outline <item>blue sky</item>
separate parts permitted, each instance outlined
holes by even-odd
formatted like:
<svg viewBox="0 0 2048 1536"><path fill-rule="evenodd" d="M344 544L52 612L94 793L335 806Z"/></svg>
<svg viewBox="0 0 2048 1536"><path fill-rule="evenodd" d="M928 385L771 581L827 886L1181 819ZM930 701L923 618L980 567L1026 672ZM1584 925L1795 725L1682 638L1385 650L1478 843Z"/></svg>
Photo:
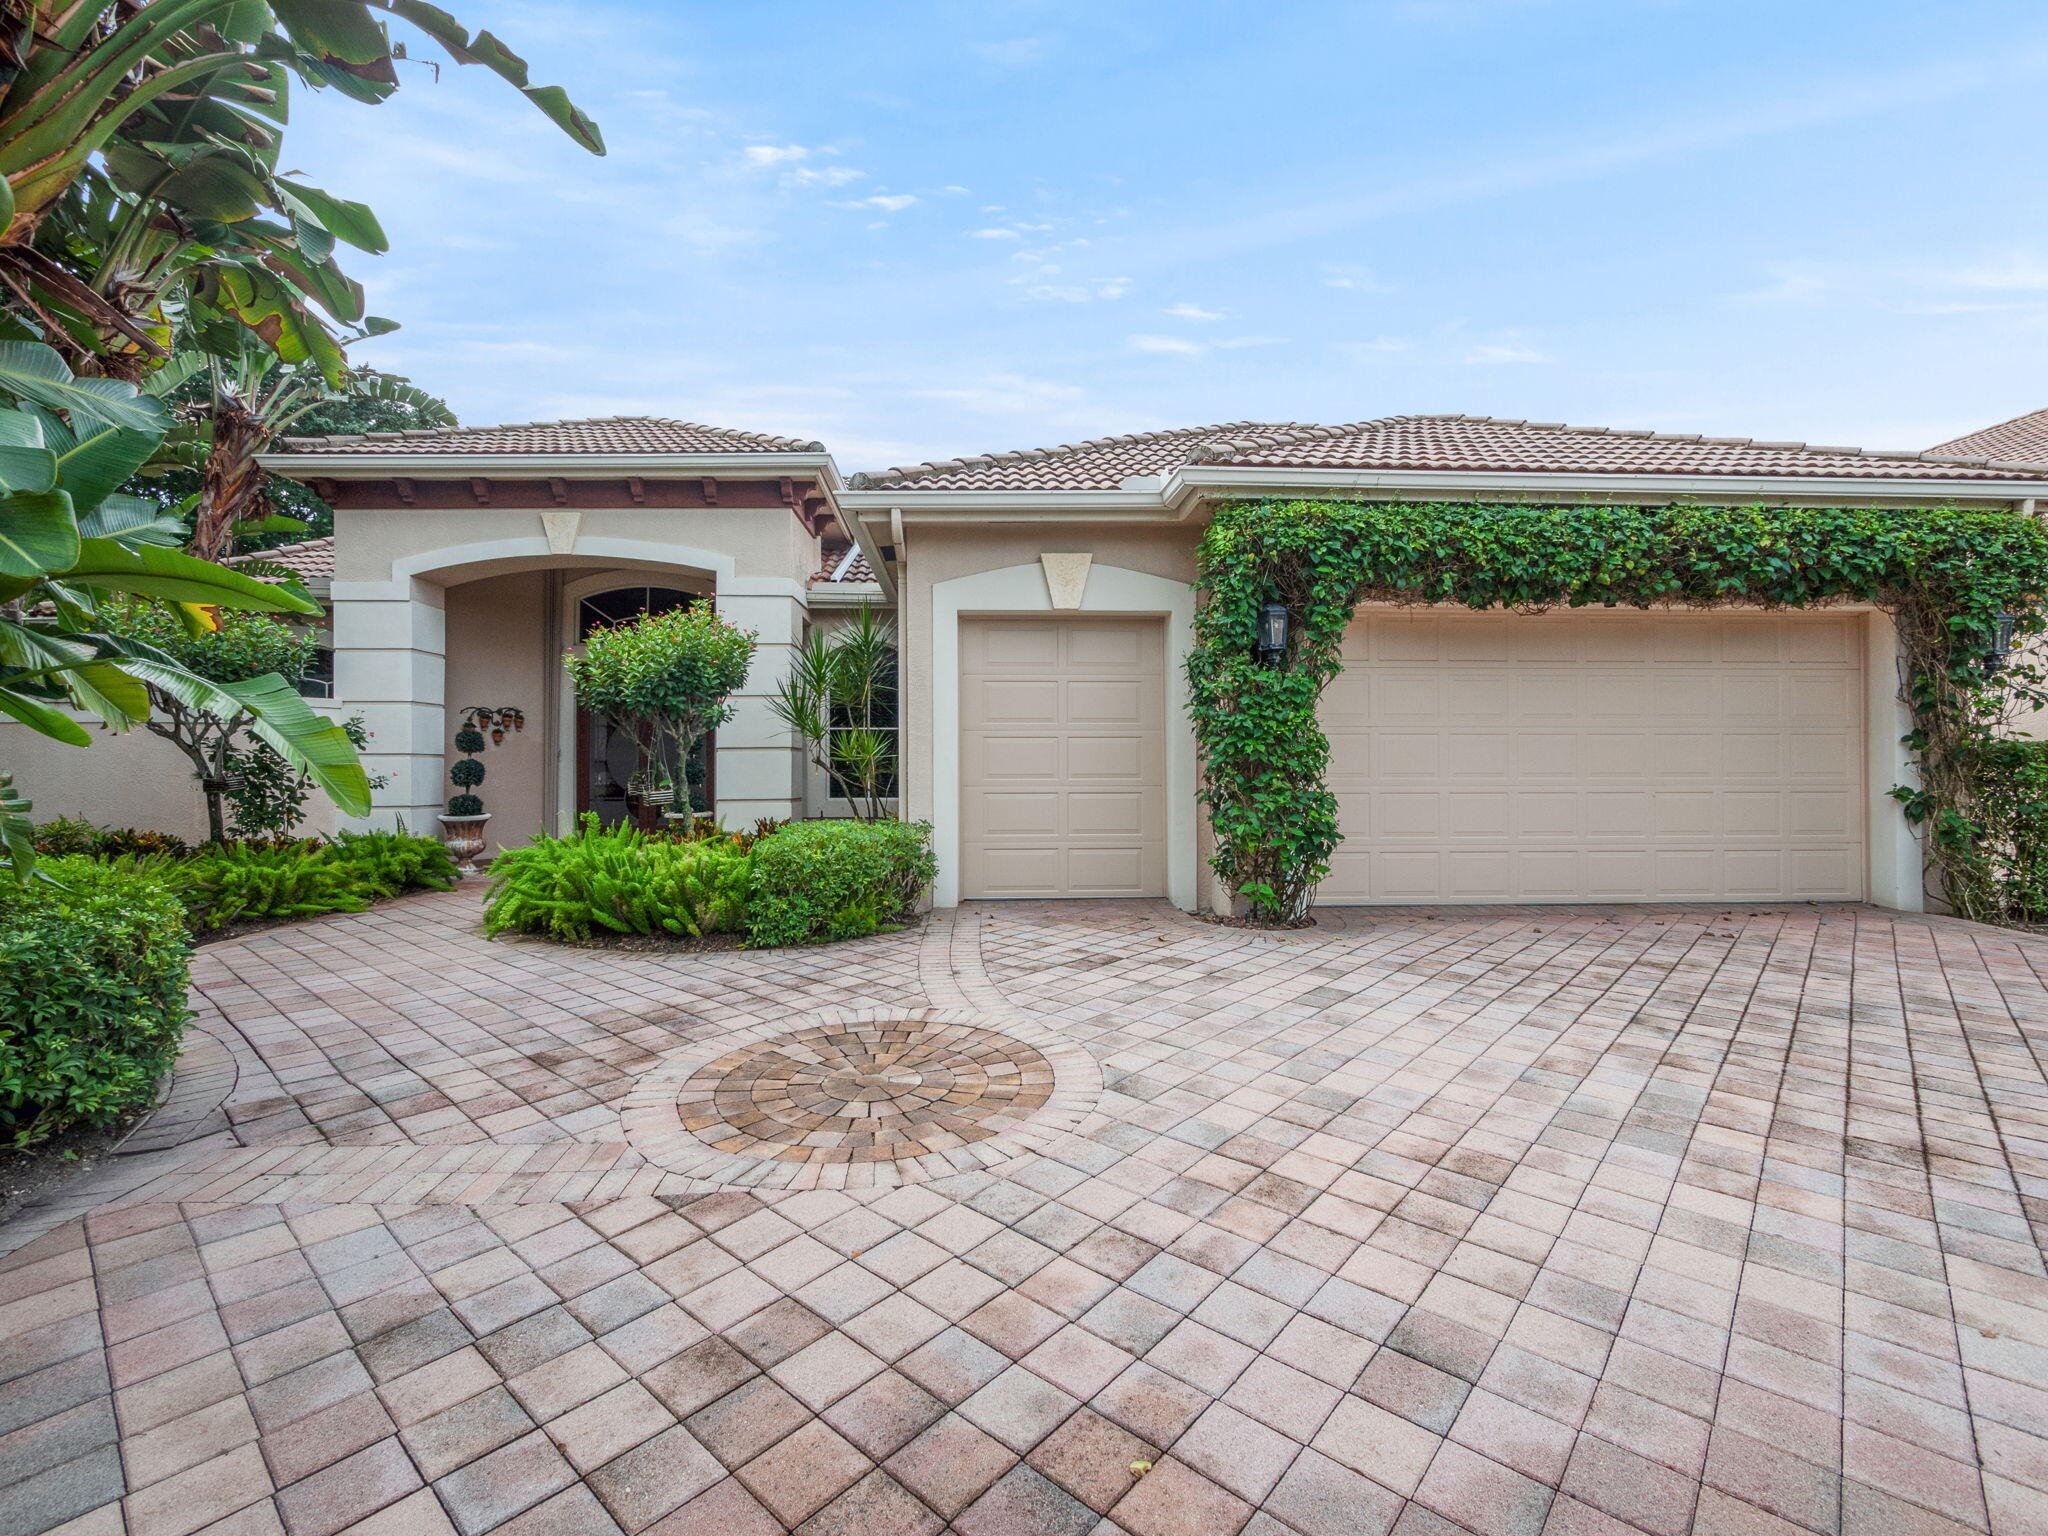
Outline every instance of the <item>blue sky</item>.
<svg viewBox="0 0 2048 1536"><path fill-rule="evenodd" d="M1202 0L845 3L449 0L465 23L494 28L602 123L612 153L588 158L484 71L409 69L406 87L384 107L301 98L286 159L314 181L377 207L395 249L350 265L404 330L358 354L433 387L471 424L639 411L825 439L847 470L1221 419L1340 421L1411 411L1454 411L1883 447L1917 447L2048 403L2047 15L2038 4L1908 0L1364 0L1256 5Z"/></svg>

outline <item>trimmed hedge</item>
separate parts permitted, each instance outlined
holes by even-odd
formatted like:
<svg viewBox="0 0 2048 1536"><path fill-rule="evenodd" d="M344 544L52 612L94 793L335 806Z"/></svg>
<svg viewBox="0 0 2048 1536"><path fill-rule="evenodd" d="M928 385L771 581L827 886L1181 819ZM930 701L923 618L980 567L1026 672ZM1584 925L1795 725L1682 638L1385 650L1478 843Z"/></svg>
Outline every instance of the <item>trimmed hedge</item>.
<svg viewBox="0 0 2048 1536"><path fill-rule="evenodd" d="M83 857L60 857L38 862L38 880L0 887L0 1073L0 1136L22 1147L77 1125L106 1126L151 1103L158 1080L174 1061L189 1012L185 1005L189 948L183 907L157 872Z"/></svg>
<svg viewBox="0 0 2048 1536"><path fill-rule="evenodd" d="M909 919L937 870L929 823L828 821L796 822L759 843L754 850L754 875L747 912L747 946L768 947L833 941L864 936Z"/></svg>

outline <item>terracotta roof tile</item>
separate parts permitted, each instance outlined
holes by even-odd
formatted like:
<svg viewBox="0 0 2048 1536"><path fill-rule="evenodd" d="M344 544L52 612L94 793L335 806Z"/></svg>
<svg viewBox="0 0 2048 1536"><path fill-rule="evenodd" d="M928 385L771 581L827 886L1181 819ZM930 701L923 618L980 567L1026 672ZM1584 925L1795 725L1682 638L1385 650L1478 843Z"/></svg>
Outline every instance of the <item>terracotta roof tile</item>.
<svg viewBox="0 0 2048 1536"><path fill-rule="evenodd" d="M1989 459L2048 466L2048 409L2031 412L1935 446L1927 450L1930 454L1985 457Z"/></svg>
<svg viewBox="0 0 2048 1536"><path fill-rule="evenodd" d="M285 452L365 454L700 454L822 452L823 443L648 416L622 416L609 418L282 439L281 447Z"/></svg>
<svg viewBox="0 0 2048 1536"><path fill-rule="evenodd" d="M1560 423L1455 415L1416 415L1235 437L1196 445L1190 462L1244 466L1466 471L1515 473L1642 474L1997 480L2048 475L2048 466L2013 464L1972 456L1873 451L1847 447L1624 429L1573 427Z"/></svg>
<svg viewBox="0 0 2048 1536"><path fill-rule="evenodd" d="M974 490L1101 490L1118 488L1127 475L1165 475L1183 464L1464 472L1837 477L1863 479L2009 480L2048 477L2048 451L2031 463L1966 454L1898 452L1641 430L1575 427L1559 423L1460 415L1406 415L1339 425L1237 423L1134 435L1010 453L973 456L852 477L855 488ZM2048 411L2043 412L2042 437L2048 450Z"/></svg>
<svg viewBox="0 0 2048 1536"><path fill-rule="evenodd" d="M1294 431L1297 424L1241 422L1122 435L1044 448L978 455L854 475L848 483L855 488L885 488L1004 490L1010 489L1117 490L1128 477L1162 475L1188 460L1189 452L1196 444L1233 435Z"/></svg>
<svg viewBox="0 0 2048 1536"><path fill-rule="evenodd" d="M224 563L231 565L256 562L276 564L291 570L300 580L332 578L334 571L334 540L331 536L271 548L231 557Z"/></svg>
<svg viewBox="0 0 2048 1536"><path fill-rule="evenodd" d="M821 569L810 578L809 584L813 586L859 583L874 583L876 578L864 554L856 548L828 555Z"/></svg>

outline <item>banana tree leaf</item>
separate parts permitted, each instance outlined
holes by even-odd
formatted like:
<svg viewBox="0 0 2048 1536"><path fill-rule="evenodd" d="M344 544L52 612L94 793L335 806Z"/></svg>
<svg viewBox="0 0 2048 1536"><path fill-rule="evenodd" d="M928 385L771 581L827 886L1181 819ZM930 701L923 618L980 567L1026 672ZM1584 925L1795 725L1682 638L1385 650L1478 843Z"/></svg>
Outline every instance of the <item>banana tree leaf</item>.
<svg viewBox="0 0 2048 1536"><path fill-rule="evenodd" d="M161 403L139 393L135 386L111 379L74 377L57 351L39 343L0 340L0 391L50 408L68 411L73 422L160 434L171 425Z"/></svg>
<svg viewBox="0 0 2048 1536"><path fill-rule="evenodd" d="M321 613L319 605L307 597L170 549L147 545L129 549L107 538L84 539L77 561L62 571L62 581L101 590L124 592L183 602L263 612Z"/></svg>
<svg viewBox="0 0 2048 1536"><path fill-rule="evenodd" d="M148 718L150 710L147 690L143 683L110 661L100 661L73 668L61 675L67 680L74 703L89 710L110 726L123 730Z"/></svg>
<svg viewBox="0 0 2048 1536"><path fill-rule="evenodd" d="M47 493L55 487L57 474L57 456L46 448L0 445L0 492Z"/></svg>
<svg viewBox="0 0 2048 1536"><path fill-rule="evenodd" d="M352 66L387 66L391 51L388 34L360 0L271 0L270 8L290 40L304 51L335 63Z"/></svg>
<svg viewBox="0 0 2048 1536"><path fill-rule="evenodd" d="M62 491L21 492L0 496L0 576L33 578L54 571L63 571L78 559L81 547L78 526L70 497Z"/></svg>
<svg viewBox="0 0 2048 1536"><path fill-rule="evenodd" d="M294 216L292 223L295 242L299 250L309 262L324 263L332 258L336 245L334 235L316 222L304 217Z"/></svg>
<svg viewBox="0 0 2048 1536"><path fill-rule="evenodd" d="M292 686L275 673L240 683L217 684L175 666L131 657L123 661L123 668L189 707L228 720L245 713L252 717L250 729L295 767L306 773L349 815L368 815L371 797L367 777L342 726L314 712Z"/></svg>
<svg viewBox="0 0 2048 1536"><path fill-rule="evenodd" d="M156 435L113 428L103 428L78 438L55 456L60 482L77 507L90 508L102 502L150 460L162 440Z"/></svg>
<svg viewBox="0 0 2048 1536"><path fill-rule="evenodd" d="M526 62L486 30L471 38L465 27L448 12L422 0L372 0L380 8L409 21L440 43L458 63L481 63L520 89L536 107L590 152L601 156L606 152L602 134L594 122L573 105L561 87L531 87Z"/></svg>
<svg viewBox="0 0 2048 1536"><path fill-rule="evenodd" d="M280 179L274 185L285 208L312 219L341 240L368 253L381 254L389 249L388 239L373 211L365 204L339 198L319 189Z"/></svg>
<svg viewBox="0 0 2048 1536"><path fill-rule="evenodd" d="M144 544L174 548L183 544L189 531L183 518L141 498L124 495L108 496L78 523L81 537L110 539L129 548Z"/></svg>
<svg viewBox="0 0 2048 1536"><path fill-rule="evenodd" d="M85 747L91 745L92 735L82 726L60 710L28 696L15 689L0 685L0 713L10 716L49 738L71 745Z"/></svg>
<svg viewBox="0 0 2048 1536"><path fill-rule="evenodd" d="M274 515L256 519L245 520L235 524L235 532L240 535L303 533L309 531L310 525L302 519L281 515Z"/></svg>

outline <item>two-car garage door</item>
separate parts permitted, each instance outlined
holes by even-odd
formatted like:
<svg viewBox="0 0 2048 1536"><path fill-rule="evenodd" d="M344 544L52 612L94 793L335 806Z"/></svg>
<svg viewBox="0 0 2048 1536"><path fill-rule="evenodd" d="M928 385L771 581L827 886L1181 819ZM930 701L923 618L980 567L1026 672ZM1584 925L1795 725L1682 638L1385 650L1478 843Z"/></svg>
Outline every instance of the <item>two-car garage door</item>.
<svg viewBox="0 0 2048 1536"><path fill-rule="evenodd" d="M1861 616L1606 612L1523 615L1389 609L1360 616L1344 637L1344 670L1326 690L1321 717L1332 744L1331 778L1345 839L1317 899L1329 903L1859 899L1865 894L1865 804Z"/></svg>

